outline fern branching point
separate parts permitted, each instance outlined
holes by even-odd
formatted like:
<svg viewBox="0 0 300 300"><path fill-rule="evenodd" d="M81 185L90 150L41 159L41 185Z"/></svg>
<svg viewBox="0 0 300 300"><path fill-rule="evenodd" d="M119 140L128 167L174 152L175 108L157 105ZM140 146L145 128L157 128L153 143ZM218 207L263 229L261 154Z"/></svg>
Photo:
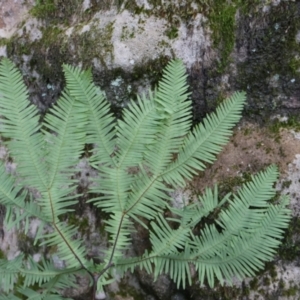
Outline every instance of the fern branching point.
<svg viewBox="0 0 300 300"><path fill-rule="evenodd" d="M92 288L92 297L115 279L115 274L123 275L127 271L140 267L157 277L163 273L169 274L177 285L185 287L194 280L214 286L216 282L231 282L233 277L253 276L275 254L284 230L288 225L291 211L287 208L288 199L284 198L276 204L269 203L275 194L274 185L278 176L277 168L272 166L253 176L252 181L242 186L236 194L219 197L217 186L213 189L207 188L198 201L180 208L174 208L168 192L184 185L213 161L231 136L233 127L239 121L246 97L243 92L235 93L192 130L192 112L184 66L180 60L174 60L169 63L155 92L139 97L124 110L122 119L116 121L110 110L110 104L92 81L91 72L65 65L66 88L57 103L40 123L38 111L29 101L27 92L20 73L10 61L3 58L0 65L0 130L12 158L17 164L17 176L7 175L4 163L0 164L0 203L6 207L5 228L28 231L32 216L42 222L34 241L45 248L55 248L57 256L66 263L64 268L57 268L51 256L44 254L38 263L30 255L21 253L13 260L0 259L0 299L22 299L14 293L30 299L63 299L62 289L75 285L77 276L89 276ZM80 196L76 194L77 183L71 176L77 172L76 167L87 144L93 145L89 163L100 174L89 187L90 202L108 215L104 228L109 235L108 246L100 259L88 258L84 240L75 238L78 228L67 224L62 217L73 211ZM131 237L137 222L149 230L151 247L142 256L128 257L132 245ZM214 223L196 231L197 223L216 209L221 210ZM169 209L172 217L166 219L163 213ZM191 264L195 267L197 277L192 277ZM37 191L35 199L30 193L31 189ZM20 276L23 280L21 285L17 283Z"/></svg>

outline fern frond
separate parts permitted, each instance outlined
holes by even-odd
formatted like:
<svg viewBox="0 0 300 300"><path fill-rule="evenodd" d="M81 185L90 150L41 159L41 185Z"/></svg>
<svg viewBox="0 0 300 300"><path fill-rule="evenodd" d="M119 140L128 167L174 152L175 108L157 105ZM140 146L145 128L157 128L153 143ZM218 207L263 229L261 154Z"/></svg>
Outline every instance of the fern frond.
<svg viewBox="0 0 300 300"><path fill-rule="evenodd" d="M136 177L136 181L132 184L131 188L131 192L129 194L126 205L124 209L127 214L134 219L139 222L138 216L141 216L148 220L153 218L166 207L169 197L166 193L168 190L163 182L158 178L154 175L150 176L145 176L146 171L142 169L142 172Z"/></svg>
<svg viewBox="0 0 300 300"><path fill-rule="evenodd" d="M14 285L16 278L18 270L22 269L23 260L24 256L23 255L19 255L14 259L9 261L5 259L0 259L0 268L1 274L0 285L3 291L6 292L13 290Z"/></svg>
<svg viewBox="0 0 300 300"><path fill-rule="evenodd" d="M203 283L206 277L210 286L214 286L214 275L222 284L225 278L230 284L235 275L240 279L246 276L253 276L255 271L263 268L264 262L270 260L276 252L275 249L280 243L280 239L284 230L287 226L290 219L288 209L286 209L287 201L282 201L280 205L271 206L266 210L254 230L250 230L244 229L237 235L230 238L218 252L214 251L215 255L206 255L200 250L201 244L195 245L197 249L191 257L191 259L196 261L195 265L199 276L200 282ZM213 231L212 233L217 239L217 234Z"/></svg>
<svg viewBox="0 0 300 300"><path fill-rule="evenodd" d="M87 134L86 141L87 143L94 144L93 155L90 161L99 163L111 166L115 164L112 155L115 150L115 143L114 139L116 134L115 126L116 126L114 118L110 110L110 106L103 93L92 81L92 77L91 70L82 71L78 68L74 68L67 66L64 66L66 75L67 87L71 96L75 98L80 102L85 104L87 108L88 118L88 122L85 126L85 130Z"/></svg>
<svg viewBox="0 0 300 300"><path fill-rule="evenodd" d="M118 211L127 214L135 219L138 214L149 219L156 215L157 211L159 211L166 205L167 201L166 188L164 184L154 176L148 177L147 172L141 164L138 173L139 174L128 174L128 170L118 169L119 168L108 169L102 172L102 177L95 181L99 183L99 187L91 188L92 192L101 193L101 196L89 200L89 202L94 202L96 206L101 207L105 212ZM106 167L101 167L102 171Z"/></svg>
<svg viewBox="0 0 300 300"><path fill-rule="evenodd" d="M217 250L214 249L213 240L222 241L222 234L218 232L214 226L209 226L202 232L204 236L208 234L212 237L211 246L203 249L203 244L199 243L199 239L192 245L187 243L183 251L157 255L156 252L146 253L141 257L119 260L118 265L122 273L129 269L133 270L136 267L144 267L148 273L152 272L151 262L155 265L154 272L155 279L159 275L163 273L169 274L171 278L177 283L178 288L181 284L185 289L186 281L191 285L191 265L195 266L201 285L207 279L210 286L213 287L215 283L215 277L223 284L225 279L228 283L232 283L232 278L236 276L243 278L247 276L253 276L255 271L257 271L264 266L264 262L270 260L275 254L275 249L280 243L280 239L284 230L287 226L290 219L288 209L286 209L287 201L284 201L278 205L272 206L265 212L260 224L256 228L254 233L243 231L236 236L227 236L228 240Z"/></svg>
<svg viewBox="0 0 300 300"><path fill-rule="evenodd" d="M91 85L90 76L84 72L80 72L79 68L73 68L68 66L64 66L64 70L67 83L65 91L55 107L46 115L43 125L49 132L44 130L48 144L46 145L51 149L45 159L49 167L48 168L49 179L47 183L47 189L42 192L42 198L39 203L43 206L46 215L50 216L55 223L59 215L71 210L69 207L75 203L74 196L70 196L71 192L75 189L74 181L70 176L76 171L75 167L83 150L86 139L85 127L87 124L87 109L83 99Z"/></svg>
<svg viewBox="0 0 300 300"><path fill-rule="evenodd" d="M0 300L23 300L25 296L27 298L25 299L36 300L73 300L70 298L62 297L61 295L57 294L48 294L37 292L35 290L25 287L27 288L18 288L17 291L20 295L19 297L15 296L15 294L13 293L9 293L8 295L4 295L0 294Z"/></svg>
<svg viewBox="0 0 300 300"><path fill-rule="evenodd" d="M191 111L191 102L188 98L189 94L187 91L188 87L186 80L187 76L183 65L181 61L175 60L169 63L164 71L163 76L158 86L154 99L157 109L157 116L160 121L159 127L158 127L156 143L151 146L145 154L145 160L148 168L156 175L160 174L173 159L173 155L177 153L182 145L184 137L190 129L192 116Z"/></svg>
<svg viewBox="0 0 300 300"><path fill-rule="evenodd" d="M228 141L229 136L232 134L232 127L239 121L245 100L245 93L235 93L228 99L221 104L216 110L216 112L211 114L202 121L193 131L188 134L184 140L184 144L178 154L177 160L170 164L161 175L166 182L176 186L184 186L186 180L191 180L193 175L194 175L200 170L204 170L205 168L204 162L211 163L215 160L215 156L222 150L221 146L225 145Z"/></svg>
<svg viewBox="0 0 300 300"><path fill-rule="evenodd" d="M190 230L200 221L201 217L207 215L197 209L193 211L194 205L182 209L182 215L178 209L177 214L182 216L182 220L172 219L179 223L179 227L173 230L161 215L156 223L152 223L153 230L149 236L152 243L152 251L140 257L128 259L120 259L116 264L121 272L138 267L144 267L148 272L152 272L151 264L155 265L154 272L155 277L165 272L176 282L178 287L182 284L185 288L186 281L191 284L190 264L194 264L198 274L199 280L202 285L206 279L212 288L215 282L215 277L222 283L226 280L230 283L235 275L241 278L254 275L254 271L261 269L266 261L270 260L275 255L275 249L280 243L282 235L290 220L290 210L286 208L288 200L284 199L277 205L273 205L268 202L274 195L275 191L272 187L278 175L276 167L272 166L265 171L258 174L252 178L252 182L246 184L238 191L233 200L229 200L227 195L218 205L222 205L225 201L229 204L229 208L221 213L216 221L221 230L214 224L205 226L197 236ZM203 199L215 198L209 189ZM206 213L218 206L216 197L214 205L206 208Z"/></svg>
<svg viewBox="0 0 300 300"><path fill-rule="evenodd" d="M53 225L54 232L44 235L45 240L41 242L41 245L57 246L57 253L61 260L65 260L67 264L68 268L76 268L80 266L85 267L90 265L86 258L86 250L84 246L80 240L74 240L73 236L75 236L78 231L77 227L67 225L63 222L55 222Z"/></svg>
<svg viewBox="0 0 300 300"><path fill-rule="evenodd" d="M198 201L187 205L182 208L178 208L172 207L169 208L173 214L178 216L178 218L168 218L168 220L178 222L181 226L193 228L202 218L207 216L210 213L217 209L222 207L223 204L227 203L231 195L230 193L224 196L222 200L219 200L219 197L217 185L215 185L214 190L210 189L211 188L206 188L204 194L198 197Z"/></svg>
<svg viewBox="0 0 300 300"><path fill-rule="evenodd" d="M97 178L94 182L99 184L96 186L91 188L91 192L96 193L101 195L87 201L89 202L93 202L96 206L101 208L107 212L115 211L122 212L124 209L125 201L128 192L132 183L133 177L131 174L128 174L127 170L120 169L116 168L106 168L105 166L101 166L101 176L97 181Z"/></svg>
<svg viewBox="0 0 300 300"><path fill-rule="evenodd" d="M30 288L26 287L27 288L18 288L17 290L21 295L26 297L26 299L39 300L44 300L44 295L39 292L36 291Z"/></svg>
<svg viewBox="0 0 300 300"><path fill-rule="evenodd" d="M153 144L157 131L158 121L156 115L156 107L150 93L150 99L146 99L144 95L142 100L139 96L137 99L137 103L131 101L130 105L123 111L123 120L118 120L117 127L117 139L116 141L118 150L116 152L118 164L118 168L127 169L125 168L139 166L143 159L143 156L149 145Z"/></svg>
<svg viewBox="0 0 300 300"><path fill-rule="evenodd" d="M106 221L107 225L106 230L110 235L110 244L112 245L106 252L106 259L108 264L112 264L120 257L124 257L124 252L130 248L131 244L131 239L130 234L134 232L135 230L132 222L127 215L120 212L116 212L112 214L110 220Z"/></svg>
<svg viewBox="0 0 300 300"><path fill-rule="evenodd" d="M166 255L172 253L177 253L179 249L183 249L185 245L191 229L189 227L185 227L181 226L177 229L172 229L168 223L160 213L156 219L156 222L151 222L152 229L150 233L150 239L152 247L152 253L155 253L157 255Z"/></svg>
<svg viewBox="0 0 300 300"><path fill-rule="evenodd" d="M104 290L104 286L106 286L114 282L115 280L115 275L117 275L113 272L116 270L114 268L110 268L105 272L100 274L103 274L98 278L97 283L97 292L103 291Z"/></svg>
<svg viewBox="0 0 300 300"><path fill-rule="evenodd" d="M138 215L148 218L153 218L157 211L162 209L166 205L165 187L156 175L159 173L172 158L173 154L177 152L182 142L184 136L189 129L191 116L190 101L186 101L188 96L185 70L181 62L177 61L173 61L167 66L157 92L154 96L150 94L148 99L138 99L137 103L131 103L125 111L123 120L118 120L117 137L117 145L118 149L117 153L118 165L116 169L112 171L108 171L110 174L101 179L102 189L94 190L105 195L96 199L98 205L108 210L113 207L124 212L136 220ZM140 171L135 176L128 174L127 168L136 167ZM155 173L151 179L146 173L147 173Z"/></svg>
<svg viewBox="0 0 300 300"><path fill-rule="evenodd" d="M31 256L29 256L25 259L24 254L20 254L14 259L9 261L5 259L0 260L0 268L1 280L0 278L1 287L4 292L8 292L12 290L15 282L19 276L23 277L24 279L22 286L22 288L26 288L31 286L37 283L40 287L44 287L46 293L56 293L60 287L65 287L74 286L74 274L80 272L81 268L56 269L51 261L47 261L43 259L41 262L35 262ZM54 280L58 283L54 286L49 283Z"/></svg>
<svg viewBox="0 0 300 300"><path fill-rule="evenodd" d="M25 299L36 300L72 300L71 298L67 298L62 296L58 294L50 294L43 292L38 292L30 288L26 287L27 288L18 288L18 292L22 295L28 298ZM24 297L21 298L24 299ZM20 299L19 297L18 299ZM1 297L0 299L1 300Z"/></svg>
<svg viewBox="0 0 300 300"><path fill-rule="evenodd" d="M94 162L111 166L115 165L113 154L115 150L115 146L116 126L115 121L113 116L110 112L110 107L108 102L101 91L94 87L94 91L95 95L86 99L89 110L89 120L87 128L87 143L94 144L93 155L90 160L92 164Z"/></svg>
<svg viewBox="0 0 300 300"><path fill-rule="evenodd" d="M177 222L180 226L176 229L171 228L169 224L160 213L155 220L151 222L150 241L152 245L152 250L150 254L146 252L143 256L134 258L119 259L116 263L118 270L122 273L130 269L133 271L135 267L145 268L148 273L153 273L152 263L155 265L155 276L157 276L163 272L169 274L170 270L172 274L174 268L177 260L171 259L170 256L183 255L185 259L181 262L179 258L180 269L185 268L186 275L190 281L191 276L189 269L189 265L190 261L187 255L189 247L188 242L191 237L191 232L201 219L206 216L215 209L221 206L228 201L230 194L227 195L219 202L217 186L215 186L214 190L206 189L205 194L201 197L199 197L199 202L188 205L180 209L172 208L169 209L179 218L168 218L168 220ZM184 254L178 253L178 251L184 251ZM185 285L185 279L181 282Z"/></svg>
<svg viewBox="0 0 300 300"><path fill-rule="evenodd" d="M102 175L99 184L100 188L93 188L91 192L102 193L105 195L94 200L98 206L111 207L120 212L124 211L128 195L128 194L135 179L134 175L129 173L129 168L135 168L139 166L143 159L143 157L148 145L154 142L157 124L155 112L155 106L153 100L150 95L150 99L142 99L138 98L137 103L131 102L127 109L124 110L124 115L123 120L118 120L117 129L116 145L117 147L115 163L113 170L102 166L99 169Z"/></svg>
<svg viewBox="0 0 300 300"><path fill-rule="evenodd" d="M214 225L205 227L200 237L194 237L194 241L189 245L194 252L192 259L198 260L197 267L203 283L204 277L207 277L211 286L214 284L214 279L213 272L222 283L221 274L230 282L230 278L234 274L241 277L253 275L253 271L263 266L263 262L270 259L275 253L275 248L279 245L283 230L288 226L290 218L289 210L286 208L287 200L283 200L279 205L272 205L266 201L273 197L275 192L272 187L274 180L277 176L277 169L273 166L253 177L253 182L244 185L230 203L228 210L222 211L217 224L223 229L220 233Z"/></svg>
<svg viewBox="0 0 300 300"><path fill-rule="evenodd" d="M64 298L59 294L63 288L74 287L76 274L88 274L92 280L94 291L114 281L116 273L121 274L136 267L144 268L156 278L163 273L168 273L178 286L192 283L191 265L195 266L201 285L207 279L210 286L214 286L215 280L231 282L233 276L241 277L253 275L255 271L263 267L263 263L272 258L290 219L290 210L286 208L287 198L272 206L269 200L275 195L273 184L278 175L277 169L273 166L253 177L251 182L243 185L234 196L230 194L219 200L218 189L206 189L199 201L180 208L171 207L169 202L171 186L184 186L186 181L213 161L232 133L232 128L239 120L245 99L244 93L237 93L220 105L216 112L206 117L202 123L189 133L192 116L185 71L181 61L173 61L169 63L155 93L139 97L124 110L123 119L115 122L103 93L93 84L90 70L83 72L78 68L64 66L67 85L58 102L40 125L36 107L29 106L27 93L20 74L6 58L0 64L0 132L9 139L6 143L10 152L16 160L21 180L14 180L12 176L6 174L5 166L0 163L0 203L6 206L5 224L10 228L23 226L26 233L30 225L31 217L36 217L41 221L35 240L39 245L53 248L66 267L58 270L51 260L34 261L32 257L21 254L11 261L0 260L0 289L8 296L0 296L0 300L17 298L12 291L16 291L23 297L38 300L56 300ZM89 191L97 196L89 200L110 216L104 227L109 237L107 248L101 255L101 261L98 265L87 259L87 250L78 237L78 229L63 222L62 216L71 211L77 202L75 172L86 143L94 145L89 162L100 174L92 183ZM130 258L125 257L132 244L131 235L135 232L134 221L146 227L151 219L150 237L151 247L141 256ZM214 223L204 226L199 222L214 211L218 213ZM38 196L35 200L26 187L33 187ZM171 217L164 218L164 209L170 209ZM18 279L22 279L22 286L14 286ZM35 285L39 286L39 292L34 289Z"/></svg>
<svg viewBox="0 0 300 300"><path fill-rule="evenodd" d="M21 220L25 220L26 225L29 221L30 217L34 216L44 221L49 221L49 218L42 213L40 207L33 201L26 201L29 193L20 186L16 184L16 181L11 175L7 174L4 164L0 162L0 183L1 181L0 190L0 203L6 207L5 224L8 230L14 227L19 228Z"/></svg>
<svg viewBox="0 0 300 300"><path fill-rule="evenodd" d="M12 293L10 293L6 295L0 294L0 300L22 300L21 298L17 297Z"/></svg>
<svg viewBox="0 0 300 300"><path fill-rule="evenodd" d="M47 168L43 162L45 142L43 136L39 131L40 128L38 110L34 105L30 105L28 98L28 93L22 79L21 73L16 69L12 62L3 57L0 64L0 115L2 116L0 130L3 136L10 138L6 143L11 154L18 164L18 172L22 177L24 184L36 188L45 187L47 183Z"/></svg>
<svg viewBox="0 0 300 300"><path fill-rule="evenodd" d="M80 76L78 69L70 67L64 66L64 70L67 84L66 88L62 96L54 107L49 112L46 116L43 125L46 129L56 134L50 134L45 132L47 136L48 146L51 147L51 151L46 158L49 166L49 176L48 189L52 187L54 181L59 182L65 182L70 174L74 169L83 150L86 139L85 127L87 124L87 110L84 102L80 101L82 97L76 95L80 94L82 86L78 85L76 89L74 89L74 85L78 82L75 79L84 81L84 76ZM73 86L74 90L70 91Z"/></svg>

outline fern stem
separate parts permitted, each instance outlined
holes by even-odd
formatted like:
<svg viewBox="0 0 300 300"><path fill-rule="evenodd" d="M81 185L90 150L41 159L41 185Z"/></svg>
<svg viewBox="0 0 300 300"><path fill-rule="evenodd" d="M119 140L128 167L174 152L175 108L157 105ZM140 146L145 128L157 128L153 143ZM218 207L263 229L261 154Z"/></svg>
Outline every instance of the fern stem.
<svg viewBox="0 0 300 300"><path fill-rule="evenodd" d="M154 176L153 181L152 179L150 183L143 191L143 192L131 206L127 209L126 210L124 213L124 215L131 211L139 202L143 197L145 194L157 180L160 176L160 175L158 176Z"/></svg>
<svg viewBox="0 0 300 300"><path fill-rule="evenodd" d="M81 269L84 269L90 276L93 282L93 296L92 300L96 299L95 298L96 288L97 281L95 279L94 275L84 264L80 258L73 249L71 245L68 242L64 235L58 227L55 220L55 215L53 207L52 199L50 191L48 191L48 195L51 209L52 217L52 224L56 231L60 236L69 249L70 251L74 256L76 260L77 260L81 267Z"/></svg>
<svg viewBox="0 0 300 300"><path fill-rule="evenodd" d="M116 248L120 234L124 218L126 214L127 213L123 213L119 224L116 236L115 241L113 245L113 247L109 260L107 267L108 266L112 264L113 257L116 250Z"/></svg>

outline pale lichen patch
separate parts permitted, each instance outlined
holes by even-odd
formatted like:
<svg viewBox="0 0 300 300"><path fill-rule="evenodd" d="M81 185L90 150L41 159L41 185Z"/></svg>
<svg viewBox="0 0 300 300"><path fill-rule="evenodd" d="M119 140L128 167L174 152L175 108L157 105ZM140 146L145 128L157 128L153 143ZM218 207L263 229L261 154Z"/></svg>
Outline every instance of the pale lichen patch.
<svg viewBox="0 0 300 300"><path fill-rule="evenodd" d="M208 26L203 26L208 20L201 14L197 14L195 18L190 21L190 24L187 25L182 23L181 24L178 29L178 38L172 44L172 48L174 52L176 57L180 57L185 63L188 68L189 68L197 61L202 64L207 66L211 61L214 55L212 50L209 54L203 52L203 49L211 48L212 43L208 29Z"/></svg>
<svg viewBox="0 0 300 300"><path fill-rule="evenodd" d="M3 56L3 57L7 57L7 46L0 46L0 57Z"/></svg>
<svg viewBox="0 0 300 300"><path fill-rule="evenodd" d="M115 22L112 40L114 47L114 62L115 66L119 67L132 68L132 61L138 64L145 60L155 59L162 54L170 54L170 50L161 48L159 45L160 42L166 40L164 33L166 29L166 21L152 16L145 18L141 16L135 16L126 10L119 14ZM140 18L144 18L142 23Z"/></svg>

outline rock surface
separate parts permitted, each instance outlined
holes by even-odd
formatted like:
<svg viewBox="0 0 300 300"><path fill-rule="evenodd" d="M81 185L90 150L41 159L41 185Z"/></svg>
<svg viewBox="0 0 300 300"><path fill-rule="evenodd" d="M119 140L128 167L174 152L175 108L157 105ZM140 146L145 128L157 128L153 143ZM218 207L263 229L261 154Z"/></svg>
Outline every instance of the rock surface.
<svg viewBox="0 0 300 300"><path fill-rule="evenodd" d="M299 119L291 125L290 116L299 114L300 100L300 1L262 0L250 5L247 1L224 1L220 0L202 1L152 1L148 0L118 1L118 5L99 0L69 1L0 0L0 56L9 56L21 69L30 92L30 100L37 105L43 114L57 100L64 85L61 63L92 67L95 82L105 91L118 117L121 109L136 93L140 94L156 83L161 75L161 70L171 58L179 58L183 60L188 70L194 106L194 121L198 121L234 90L247 90L248 100L245 114L251 122L242 121L228 145L220 155L217 162L202 175L191 182L188 190L179 191L175 194L179 204L183 196L188 198L192 191L202 191L206 187L218 182L225 193L245 181L250 173L254 173L271 163L279 164L282 177L277 188L290 195L294 218L275 261L267 265L266 270L256 277L237 283L234 288L220 287L213 290L195 284L185 291L178 291L168 277L163 277L155 283L143 273L137 273L110 286L106 293L99 294L99 299L207 299L292 299L300 296L299 255L299 176L300 160ZM95 231L95 224L101 227L101 219L94 210L81 206L82 214L71 220L79 223L91 256L99 255L99 249L105 248L104 237ZM31 247L32 237L21 239L16 232L4 232L1 248L11 259L20 251ZM88 181L85 175L91 171L83 160L80 166L83 170L80 175L82 190ZM141 229L136 251L144 251L147 238ZM87 282L81 277L82 293L87 290ZM15 165L8 161L7 166L8 172L14 172ZM6 150L1 148L1 157L7 159ZM75 295L68 291L76 299L84 299L84 295ZM275 114L279 114L279 118L271 120Z"/></svg>

